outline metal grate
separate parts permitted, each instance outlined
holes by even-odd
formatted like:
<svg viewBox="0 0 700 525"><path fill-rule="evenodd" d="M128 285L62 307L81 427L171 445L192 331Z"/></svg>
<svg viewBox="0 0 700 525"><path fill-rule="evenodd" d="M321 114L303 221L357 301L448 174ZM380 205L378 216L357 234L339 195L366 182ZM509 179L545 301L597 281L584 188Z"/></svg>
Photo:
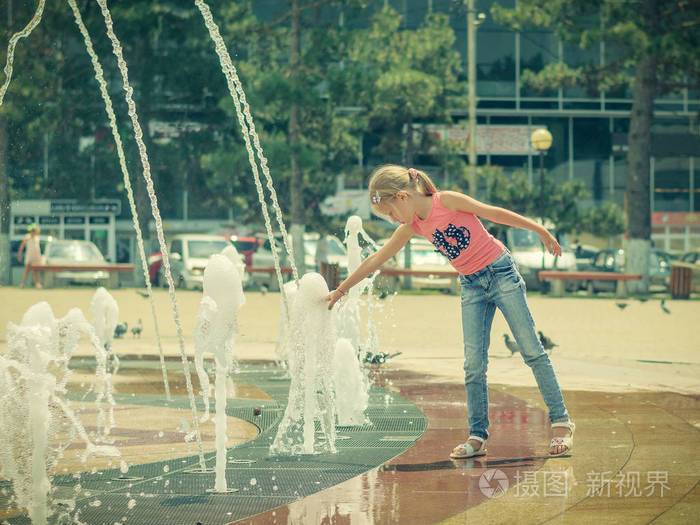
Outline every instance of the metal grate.
<svg viewBox="0 0 700 525"><path fill-rule="evenodd" d="M374 387L370 393L370 405L366 413L369 423L354 427L338 427L338 434L344 437L336 441L337 453L292 457L269 457L269 448L285 409L290 381L277 368L256 365L242 367L233 380L247 382L266 392L274 400L229 399L227 414L254 423L261 433L252 441L228 449L227 485L238 492L223 494L212 493L215 473L189 473L185 471L199 466L197 455L131 466L128 476L144 479L118 480L121 473L116 469L107 469L93 473L82 473L79 482L82 488L76 499L80 520L86 523L112 523L127 520L129 524L190 523L224 524L251 516L295 501L344 481L383 464L411 446L427 428L427 419L420 409L394 393ZM115 394L116 402L147 406L189 409L186 396L177 396L169 403L163 396ZM53 481L57 493L70 493L78 482L74 475L59 475ZM6 494L0 496L0 504L8 501L10 492L9 484L0 482L0 488L6 488ZM28 523L27 515L5 519L12 524ZM214 452L205 455L208 467L214 467ZM122 367L145 365L142 361L122 362ZM94 361L82 359L79 366L94 366ZM254 415L254 407L260 407L262 413ZM136 502L129 508L132 499Z"/></svg>

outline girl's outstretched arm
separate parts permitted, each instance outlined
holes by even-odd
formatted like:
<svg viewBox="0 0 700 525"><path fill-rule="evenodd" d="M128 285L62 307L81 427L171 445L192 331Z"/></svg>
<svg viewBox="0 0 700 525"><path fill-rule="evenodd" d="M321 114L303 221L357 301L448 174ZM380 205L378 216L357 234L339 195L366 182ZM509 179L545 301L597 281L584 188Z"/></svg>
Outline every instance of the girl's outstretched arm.
<svg viewBox="0 0 700 525"><path fill-rule="evenodd" d="M562 252L560 245L554 236L543 226L521 215L507 209L486 204L464 194L458 192L448 191L443 191L440 195L441 202L449 209L453 211L461 211L471 213L497 223L530 230L536 233L540 236L542 242L547 250L554 255L561 256Z"/></svg>
<svg viewBox="0 0 700 525"><path fill-rule="evenodd" d="M332 309L333 305L351 288L378 269L388 260L396 254L410 239L415 234L410 224L401 224L395 231L387 242L376 252L369 256L358 266L356 270L345 279L336 289L331 291L325 299L329 303L327 308Z"/></svg>

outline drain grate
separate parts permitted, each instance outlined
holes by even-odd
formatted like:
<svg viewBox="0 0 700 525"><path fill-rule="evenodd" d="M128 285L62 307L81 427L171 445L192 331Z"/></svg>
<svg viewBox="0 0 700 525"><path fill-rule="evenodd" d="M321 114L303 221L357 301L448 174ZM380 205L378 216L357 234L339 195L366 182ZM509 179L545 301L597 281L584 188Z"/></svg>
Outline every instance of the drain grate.
<svg viewBox="0 0 700 525"><path fill-rule="evenodd" d="M366 413L369 423L354 427L338 427L337 453L292 457L269 457L269 448L285 409L290 379L281 377L279 369L257 365L245 365L234 379L251 384L272 396L273 400L230 399L227 413L258 426L260 434L251 441L229 449L226 480L231 492L224 494L212 492L214 484L214 452L205 454L207 471L201 473L197 456L180 457L164 461L130 466L129 476L122 476L118 469L109 469L93 473L82 473L79 480L71 475L62 475L54 477L54 486L67 493L80 482L83 492L75 499L81 521L88 523L112 523L127 520L129 524L188 523L227 524L293 502L359 475L392 459L411 446L427 428L427 419L417 407L398 395L375 387L370 393L370 405ZM178 396L169 403L163 396L114 394L117 403L190 409L186 396ZM27 515L4 518L14 525L28 523ZM8 483L0 482L0 488L6 488L0 501L8 501L11 490ZM255 415L255 407L260 407L260 415ZM82 360L81 366L86 366L87 360Z"/></svg>

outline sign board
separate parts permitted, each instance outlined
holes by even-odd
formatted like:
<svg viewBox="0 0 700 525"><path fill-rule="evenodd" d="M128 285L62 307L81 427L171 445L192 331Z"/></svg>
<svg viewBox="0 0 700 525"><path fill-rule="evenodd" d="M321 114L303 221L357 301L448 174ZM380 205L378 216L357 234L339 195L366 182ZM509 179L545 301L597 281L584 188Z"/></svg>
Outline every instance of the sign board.
<svg viewBox="0 0 700 525"><path fill-rule="evenodd" d="M51 201L50 206L50 212L53 213L112 213L116 215L120 214L121 210L121 203L118 201L112 201L92 202L82 203L66 201Z"/></svg>
<svg viewBox="0 0 700 525"><path fill-rule="evenodd" d="M700 227L700 212L652 212L652 226L695 226Z"/></svg>
<svg viewBox="0 0 700 525"><path fill-rule="evenodd" d="M530 143L530 135L535 130L543 126L511 125L477 125L476 142L476 151L478 155L531 155L535 153ZM448 141L455 145L458 153L463 154L469 154L470 134L467 127L458 125L436 124L428 124L424 125L414 125L415 141L420 142L422 133L427 133L433 138L440 141Z"/></svg>

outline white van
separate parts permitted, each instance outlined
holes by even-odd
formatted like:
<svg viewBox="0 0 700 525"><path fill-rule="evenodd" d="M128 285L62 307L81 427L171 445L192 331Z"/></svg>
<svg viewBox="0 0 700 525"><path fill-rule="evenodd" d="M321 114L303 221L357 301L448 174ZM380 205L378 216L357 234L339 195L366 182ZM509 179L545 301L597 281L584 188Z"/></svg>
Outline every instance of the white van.
<svg viewBox="0 0 700 525"><path fill-rule="evenodd" d="M235 251L235 246L226 237L219 235L191 234L174 235L170 240L168 250L172 276L176 287L191 289L203 289L203 273L210 256L221 252L228 247L232 247ZM167 281L163 274L165 266L160 266L158 281L163 286L167 286ZM248 275L244 273L244 285Z"/></svg>

